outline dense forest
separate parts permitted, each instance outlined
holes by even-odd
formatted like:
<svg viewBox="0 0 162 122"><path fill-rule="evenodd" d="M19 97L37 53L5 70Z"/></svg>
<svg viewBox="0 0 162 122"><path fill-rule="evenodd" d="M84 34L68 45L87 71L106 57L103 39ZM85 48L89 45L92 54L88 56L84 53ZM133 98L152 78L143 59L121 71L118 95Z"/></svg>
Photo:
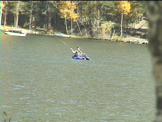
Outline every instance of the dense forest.
<svg viewBox="0 0 162 122"><path fill-rule="evenodd" d="M138 23L140 20L147 19L147 13L146 15L147 7L147 1L2 1L1 4L1 25L6 26L6 25L16 27L21 27L26 28L32 30L42 29L48 32L60 32L68 34L74 34L76 35L96 37L103 36L107 36L107 35L111 37L114 33L120 36L124 36L124 34L129 34L128 29L133 28L134 23Z"/></svg>

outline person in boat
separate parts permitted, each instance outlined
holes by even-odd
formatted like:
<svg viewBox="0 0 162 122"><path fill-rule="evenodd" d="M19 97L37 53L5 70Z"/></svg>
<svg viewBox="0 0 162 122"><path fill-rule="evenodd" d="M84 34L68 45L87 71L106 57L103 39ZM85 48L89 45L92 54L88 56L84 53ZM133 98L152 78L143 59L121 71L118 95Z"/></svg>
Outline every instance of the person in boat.
<svg viewBox="0 0 162 122"><path fill-rule="evenodd" d="M85 56L86 54L82 52L80 47L76 47L78 48L74 51L72 48L70 48L74 55L74 57L81 56L79 57L83 57L84 60L85 58Z"/></svg>

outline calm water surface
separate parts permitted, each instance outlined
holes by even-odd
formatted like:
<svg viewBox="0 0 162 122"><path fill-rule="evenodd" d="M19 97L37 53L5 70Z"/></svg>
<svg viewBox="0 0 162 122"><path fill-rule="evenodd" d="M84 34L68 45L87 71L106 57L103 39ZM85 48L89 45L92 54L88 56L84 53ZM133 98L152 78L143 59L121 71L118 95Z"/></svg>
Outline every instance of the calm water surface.
<svg viewBox="0 0 162 122"><path fill-rule="evenodd" d="M1 105L0 110L6 112L13 122L152 122L154 119L155 110L154 81L152 74L150 55L148 51L147 45L139 45L124 43L108 42L99 40L87 39L79 39L63 38L34 35L27 35L27 37L16 37L5 35L2 32L1 39ZM72 53L69 47L76 48L77 46L81 47L83 52L87 53L91 59L89 61L77 60L71 59ZM4 117L1 113L1 118L5 118Z"/></svg>

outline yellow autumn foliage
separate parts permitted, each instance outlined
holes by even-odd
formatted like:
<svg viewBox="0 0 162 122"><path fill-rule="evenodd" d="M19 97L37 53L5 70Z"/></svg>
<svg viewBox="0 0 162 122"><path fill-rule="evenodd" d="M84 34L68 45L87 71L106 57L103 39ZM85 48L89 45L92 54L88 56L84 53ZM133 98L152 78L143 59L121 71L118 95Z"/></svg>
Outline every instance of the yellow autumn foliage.
<svg viewBox="0 0 162 122"><path fill-rule="evenodd" d="M59 10L61 17L62 18L73 19L71 20L76 21L77 18L79 17L78 14L75 13L76 5L73 1L59 1Z"/></svg>
<svg viewBox="0 0 162 122"><path fill-rule="evenodd" d="M118 2L118 7L117 5L118 10L123 12L123 13L127 15L129 12L130 14L131 7L131 3L128 1L118 1L117 4Z"/></svg>
<svg viewBox="0 0 162 122"><path fill-rule="evenodd" d="M1 1L1 8L2 10L5 6L5 4L4 3L8 1Z"/></svg>

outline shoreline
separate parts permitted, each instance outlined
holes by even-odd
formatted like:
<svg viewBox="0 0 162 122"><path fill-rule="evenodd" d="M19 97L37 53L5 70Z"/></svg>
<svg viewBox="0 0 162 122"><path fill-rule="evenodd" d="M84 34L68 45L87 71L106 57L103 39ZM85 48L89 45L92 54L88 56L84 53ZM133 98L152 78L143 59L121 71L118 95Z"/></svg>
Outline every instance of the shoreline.
<svg viewBox="0 0 162 122"><path fill-rule="evenodd" d="M74 38L87 39L85 38L89 39L104 40L108 41L121 42L127 43L142 44L147 44L149 43L147 39L144 39L136 37L130 36L120 38L122 37L119 37L119 39L111 39L107 37L108 38L97 37L93 37L81 36L73 35L69 35L69 37L62 37L65 38ZM38 35L53 36L54 36L55 32L51 31L53 32L48 31L50 32L47 32L43 30L39 29L41 30L32 30L21 28L18 27L18 28L7 26L4 27L2 24L0 30L3 32L8 31L12 29L17 30L22 30L20 31L24 32L28 34ZM57 33L62 34L64 33L57 32Z"/></svg>

